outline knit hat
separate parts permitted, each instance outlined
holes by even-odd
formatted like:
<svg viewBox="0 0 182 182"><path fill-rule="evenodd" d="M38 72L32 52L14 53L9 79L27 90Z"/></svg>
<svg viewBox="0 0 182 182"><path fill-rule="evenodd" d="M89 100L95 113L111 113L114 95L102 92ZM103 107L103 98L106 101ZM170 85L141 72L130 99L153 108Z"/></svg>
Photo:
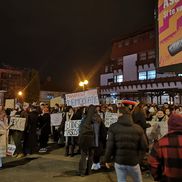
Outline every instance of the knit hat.
<svg viewBox="0 0 182 182"><path fill-rule="evenodd" d="M181 115L175 113L171 114L171 115L168 121L168 130L171 131L182 131L182 115Z"/></svg>

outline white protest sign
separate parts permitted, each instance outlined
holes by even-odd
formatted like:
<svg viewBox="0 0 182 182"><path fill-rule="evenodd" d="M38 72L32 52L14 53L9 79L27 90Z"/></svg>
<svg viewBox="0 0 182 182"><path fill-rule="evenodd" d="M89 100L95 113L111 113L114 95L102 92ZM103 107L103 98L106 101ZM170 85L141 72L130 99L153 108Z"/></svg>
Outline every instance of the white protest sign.
<svg viewBox="0 0 182 182"><path fill-rule="evenodd" d="M79 129L81 122L81 120L68 120L70 121L66 121L65 124L65 131L64 136L78 136L79 134Z"/></svg>
<svg viewBox="0 0 182 182"><path fill-rule="evenodd" d="M99 105L99 100L98 96L97 89L92 89L94 90L89 90L87 91L74 93L70 94L66 94L66 103L68 106L77 107L85 106L94 105Z"/></svg>
<svg viewBox="0 0 182 182"><path fill-rule="evenodd" d="M5 102L5 109L10 108L10 109L14 109L15 105L15 100L13 99L6 99Z"/></svg>
<svg viewBox="0 0 182 182"><path fill-rule="evenodd" d="M15 117L11 117L10 120L10 128L11 130L15 130L24 131L25 130L26 118Z"/></svg>
<svg viewBox="0 0 182 182"><path fill-rule="evenodd" d="M16 149L16 146L12 144L8 144L7 151L7 155L9 156L13 156L14 153Z"/></svg>
<svg viewBox="0 0 182 182"><path fill-rule="evenodd" d="M54 107L56 103L57 104L62 105L64 104L64 99L60 96L61 97L57 97L50 100L50 107Z"/></svg>
<svg viewBox="0 0 182 182"><path fill-rule="evenodd" d="M55 114L51 114L51 126L57 126L61 125L62 119L62 114L60 113L53 113Z"/></svg>
<svg viewBox="0 0 182 182"><path fill-rule="evenodd" d="M110 125L111 125L116 122L117 122L118 118L118 114L117 113L113 113L107 112L105 114L105 125L106 127L110 127Z"/></svg>

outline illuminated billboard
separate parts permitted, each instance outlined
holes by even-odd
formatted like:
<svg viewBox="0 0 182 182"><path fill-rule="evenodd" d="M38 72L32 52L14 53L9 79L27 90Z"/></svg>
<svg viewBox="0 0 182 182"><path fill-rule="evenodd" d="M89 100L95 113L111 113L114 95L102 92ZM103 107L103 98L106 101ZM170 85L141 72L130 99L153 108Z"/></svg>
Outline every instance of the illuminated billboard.
<svg viewBox="0 0 182 182"><path fill-rule="evenodd" d="M159 67L164 67L178 64L182 63L182 0L159 0L158 3L158 16L159 46Z"/></svg>

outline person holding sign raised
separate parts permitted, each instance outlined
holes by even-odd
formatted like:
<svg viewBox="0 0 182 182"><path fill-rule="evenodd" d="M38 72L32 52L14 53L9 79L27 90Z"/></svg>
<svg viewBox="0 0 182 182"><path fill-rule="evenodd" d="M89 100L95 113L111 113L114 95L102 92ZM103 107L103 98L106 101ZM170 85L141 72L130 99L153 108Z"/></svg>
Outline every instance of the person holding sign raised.
<svg viewBox="0 0 182 182"><path fill-rule="evenodd" d="M73 157L74 156L74 149L75 149L76 141L75 140L76 138L74 136L66 136L66 142L65 142L66 147L65 147L65 156L69 156L69 154L70 154L71 157ZM66 122L70 122L71 123L71 120L75 120L76 118L75 118L75 114L73 108L70 106L70 107L68 107L68 112L66 113ZM71 153L69 153L70 151Z"/></svg>

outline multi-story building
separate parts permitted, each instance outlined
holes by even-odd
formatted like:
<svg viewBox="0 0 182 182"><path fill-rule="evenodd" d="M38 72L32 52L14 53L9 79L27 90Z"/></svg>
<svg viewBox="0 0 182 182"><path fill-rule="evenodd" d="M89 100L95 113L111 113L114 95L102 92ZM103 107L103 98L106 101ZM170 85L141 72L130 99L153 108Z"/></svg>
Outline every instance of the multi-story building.
<svg viewBox="0 0 182 182"><path fill-rule="evenodd" d="M155 32L153 28L149 28L142 31L138 32L128 35L122 37L118 39L113 40L112 44L112 48L111 59L105 66L105 71L100 76L100 91L102 100L108 102L113 102L117 99L122 99L143 100L150 103L154 103L161 104L165 102L176 103L182 103L182 74L177 74L173 72L167 73L159 73L156 64L156 37Z"/></svg>
<svg viewBox="0 0 182 182"><path fill-rule="evenodd" d="M5 98L15 98L17 96L17 92L23 88L26 83L24 75L25 70L22 70L8 66L1 66L0 69L0 90L5 92Z"/></svg>

